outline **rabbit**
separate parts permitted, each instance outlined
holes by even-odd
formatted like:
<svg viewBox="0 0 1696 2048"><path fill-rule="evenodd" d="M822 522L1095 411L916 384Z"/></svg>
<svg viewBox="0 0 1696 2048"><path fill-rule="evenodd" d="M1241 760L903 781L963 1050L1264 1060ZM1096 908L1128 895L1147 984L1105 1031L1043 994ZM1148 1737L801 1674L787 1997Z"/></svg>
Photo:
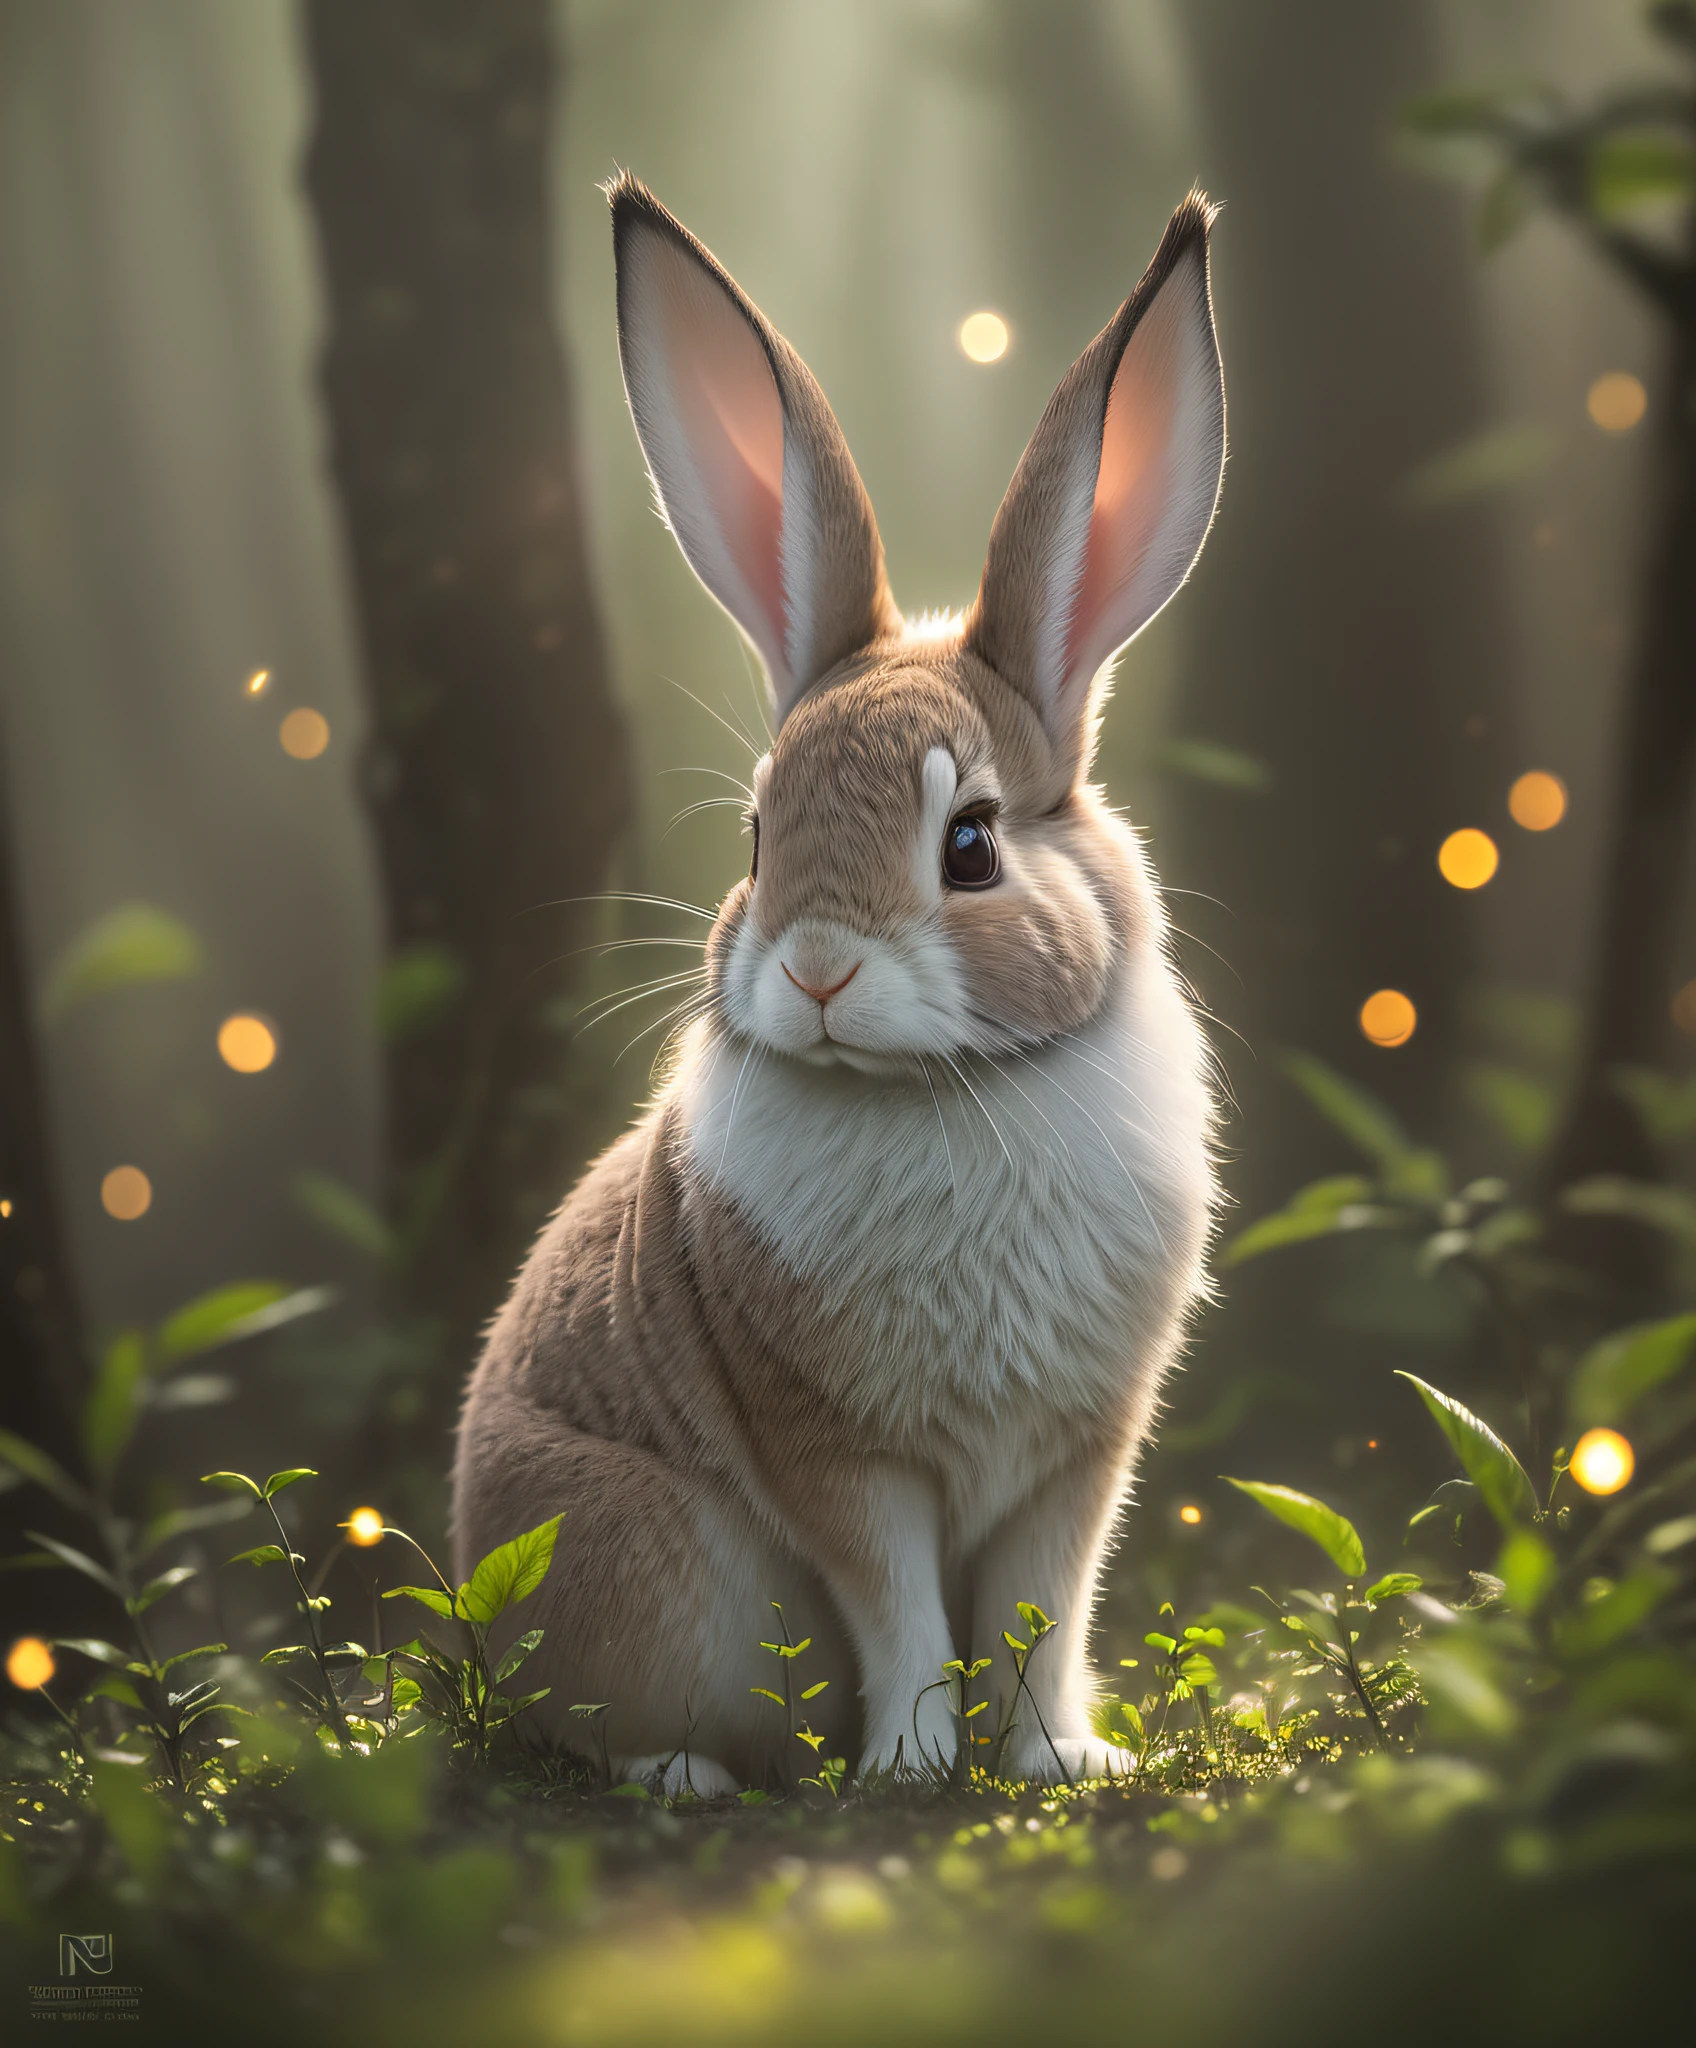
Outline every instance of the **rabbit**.
<svg viewBox="0 0 1696 2048"><path fill-rule="evenodd" d="M1012 1723L997 1760L1003 1776L1049 1781L1102 1774L1114 1755L1092 1730L1091 1612L1161 1387L1202 1297L1216 1200L1210 1051L1172 963L1161 897L1139 840L1087 780L1110 659L1184 584L1215 514L1225 455L1225 399L1208 282L1209 201L1196 191L1180 204L1138 286L1057 387L997 511L977 598L965 615L905 620L891 595L875 516L837 421L807 367L720 265L632 174L610 184L620 352L627 399L661 511L693 571L758 652L777 735L752 773L752 863L710 924L699 1005L651 1108L585 1175L543 1231L487 1338L458 1422L452 1509L458 1567L563 1509L551 1573L515 1625L545 1629L523 1682L552 1688L532 1715L542 1734L573 1747L572 1704L607 1704L606 1741L619 1777L707 1797L794 1774L792 1729L759 1690L813 1694L795 1714L866 1778L949 1769L959 1731ZM953 1659L993 1659L975 1690L993 1709L962 1725L942 1678ZM1054 1621L1020 1684L1002 1631L1020 1632L1019 1601ZM809 1647L792 1665L769 1653L784 1628Z"/></svg>

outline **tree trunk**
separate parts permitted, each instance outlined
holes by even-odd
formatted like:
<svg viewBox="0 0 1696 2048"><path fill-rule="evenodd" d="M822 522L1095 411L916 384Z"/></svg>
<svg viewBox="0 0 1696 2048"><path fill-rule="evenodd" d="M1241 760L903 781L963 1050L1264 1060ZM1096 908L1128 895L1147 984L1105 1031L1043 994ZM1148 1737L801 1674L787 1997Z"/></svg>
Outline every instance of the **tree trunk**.
<svg viewBox="0 0 1696 2048"><path fill-rule="evenodd" d="M1552 1190L1600 1173L1658 1180L1665 1163L1610 1077L1623 1065L1658 1066L1666 1055L1675 956L1690 848L1696 765L1696 324L1678 327L1666 402L1656 410L1664 425L1657 493L1658 514L1637 650L1622 710L1615 801L1607 845L1595 957L1584 1024L1579 1081L1549 1170ZM1660 1265L1658 1244L1640 1228L1593 1218L1567 1218L1560 1233L1571 1253L1631 1291L1652 1284Z"/></svg>
<svg viewBox="0 0 1696 2048"><path fill-rule="evenodd" d="M0 1216L0 1427L44 1448L74 1469L80 1464L74 1422L86 1381L78 1315L54 1199L49 1138L24 961L19 903L10 864L11 838L4 755L0 749L0 1202L7 1212ZM6 1632L37 1625L61 1629L65 1620L64 1578L60 1575L13 1575L8 1587ZM0 1492L0 1556L23 1551L25 1527L58 1527L54 1505L31 1485Z"/></svg>
<svg viewBox="0 0 1696 2048"><path fill-rule="evenodd" d="M329 312L322 378L362 639L370 719L361 781L376 833L391 950L382 1003L386 1066L387 1219L400 1238L403 1304L434 1319L443 1342L426 1413L441 1421L479 1326L499 1304L529 1231L562 1190L569 1152L560 1038L541 1028L542 969L569 949L583 913L527 914L597 890L628 812L628 764L590 584L576 482L566 371L553 311L547 194L555 57L545 0L308 0L304 19L317 107L305 178L316 217Z"/></svg>

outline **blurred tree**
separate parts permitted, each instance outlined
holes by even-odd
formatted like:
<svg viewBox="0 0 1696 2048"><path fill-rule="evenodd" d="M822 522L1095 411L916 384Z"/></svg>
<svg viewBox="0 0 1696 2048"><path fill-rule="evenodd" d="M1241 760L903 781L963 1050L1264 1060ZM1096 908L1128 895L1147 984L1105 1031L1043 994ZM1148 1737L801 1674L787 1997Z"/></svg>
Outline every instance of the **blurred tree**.
<svg viewBox="0 0 1696 2048"><path fill-rule="evenodd" d="M1679 61L1683 75L1615 88L1577 109L1552 90L1520 84L1431 94L1408 109L1407 126L1429 142L1483 144L1491 172L1480 207L1480 239L1496 247L1541 205L1567 220L1655 309L1666 335L1666 368L1648 412L1653 442L1652 519L1641 620L1621 706L1615 788L1578 1080L1548 1171L1552 1189L1599 1174L1659 1179L1664 1163L1613 1077L1624 1066L1655 1066L1665 1057L1679 922L1689 858L1696 763L1696 6L1689 0L1661 0L1647 19ZM1629 1288L1654 1280L1661 1250L1654 1234L1590 1218L1566 1220L1566 1249Z"/></svg>
<svg viewBox="0 0 1696 2048"><path fill-rule="evenodd" d="M561 919L526 915L547 901L584 897L599 888L630 807L623 727L611 693L578 505L566 370L552 302L547 195L556 58L546 0L308 0L304 21L317 110L305 177L318 228L329 308L322 376L363 642L370 722L362 782L377 838L391 949L379 999L387 1084L387 1216L402 1304L433 1316L443 1343L427 1414L440 1423L480 1324L499 1304L529 1232L564 1186L569 1147L559 1038L545 1029L543 968L563 951Z"/></svg>
<svg viewBox="0 0 1696 2048"><path fill-rule="evenodd" d="M0 1427L44 1447L73 1468L80 1463L72 1421L86 1380L77 1307L57 1214L44 1095L24 958L16 883L12 868L4 753L0 750L0 1200L7 1212L0 1216ZM32 1489L0 1491L0 1556L23 1550L22 1528L53 1514ZM20 1627L30 1618L20 1604L13 1617Z"/></svg>
<svg viewBox="0 0 1696 2048"><path fill-rule="evenodd" d="M1435 451L1475 430L1486 406L1475 294L1463 247L1387 160L1382 141L1399 105L1435 61L1435 10L1425 4L1364 11L1335 0L1264 10L1200 0L1176 11L1202 105L1206 183L1224 203L1215 256L1233 440L1222 510L1188 610L1184 729L1267 764L1272 795L1260 804L1223 785L1195 784L1169 834L1168 877L1223 897L1235 916L1222 925L1188 902L1181 919L1214 937L1244 981L1227 1006L1260 1058L1228 1057L1250 1135L1236 1187L1252 1216L1273 1199L1276 1178L1334 1168L1336 1156L1270 1055L1294 1045L1369 1078L1415 1129L1434 1135L1449 1101L1456 1001L1473 963L1467 902L1436 874L1437 845L1500 787L1498 716L1505 619L1487 506L1432 520L1407 507L1403 480ZM1356 1021L1364 999L1381 986L1406 991L1418 1009L1418 1031L1404 1051L1369 1052Z"/></svg>

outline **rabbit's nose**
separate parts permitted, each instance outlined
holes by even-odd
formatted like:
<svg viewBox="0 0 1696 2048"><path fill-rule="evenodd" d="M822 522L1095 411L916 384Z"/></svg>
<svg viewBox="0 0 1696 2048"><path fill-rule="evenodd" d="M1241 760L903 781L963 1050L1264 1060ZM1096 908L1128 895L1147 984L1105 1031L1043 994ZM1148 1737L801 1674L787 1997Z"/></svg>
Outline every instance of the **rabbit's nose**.
<svg viewBox="0 0 1696 2048"><path fill-rule="evenodd" d="M819 988L803 981L791 971L787 964L780 961L780 965L787 978L802 992L822 1006L832 997L848 985L859 971L862 962L857 962L838 982L827 988Z"/></svg>

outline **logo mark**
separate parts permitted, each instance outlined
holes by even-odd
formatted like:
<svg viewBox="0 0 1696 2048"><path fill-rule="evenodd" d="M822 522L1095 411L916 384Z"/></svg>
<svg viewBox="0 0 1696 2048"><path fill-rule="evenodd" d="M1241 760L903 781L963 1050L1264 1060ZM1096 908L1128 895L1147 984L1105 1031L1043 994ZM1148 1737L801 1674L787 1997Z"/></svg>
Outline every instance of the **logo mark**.
<svg viewBox="0 0 1696 2048"><path fill-rule="evenodd" d="M113 1968L113 1947L111 1934L87 1934L79 1935L60 1934L60 1977L74 1977L81 1970L96 1976L108 1976Z"/></svg>

